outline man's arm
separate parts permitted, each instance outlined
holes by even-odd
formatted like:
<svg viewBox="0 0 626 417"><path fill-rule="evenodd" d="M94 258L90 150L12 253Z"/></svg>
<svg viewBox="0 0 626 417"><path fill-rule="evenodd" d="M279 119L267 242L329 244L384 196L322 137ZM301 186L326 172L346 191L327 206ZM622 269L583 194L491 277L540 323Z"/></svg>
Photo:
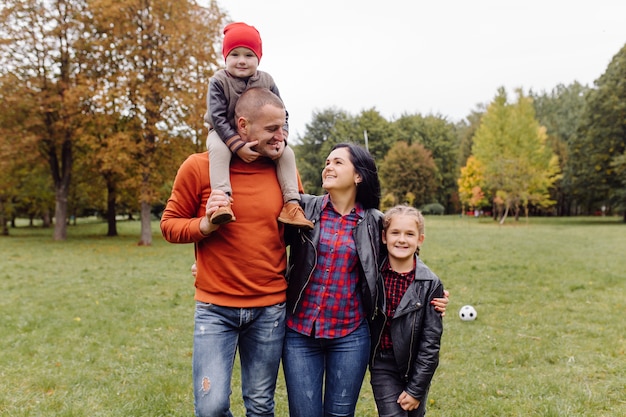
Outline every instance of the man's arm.
<svg viewBox="0 0 626 417"><path fill-rule="evenodd" d="M185 160L179 169L174 182L171 195L167 203L160 222L161 231L167 241L173 243L191 243L199 241L205 237L202 232L200 226L201 220L207 216L203 215L203 199L210 189L208 182L209 175L207 158L206 154L193 154Z"/></svg>

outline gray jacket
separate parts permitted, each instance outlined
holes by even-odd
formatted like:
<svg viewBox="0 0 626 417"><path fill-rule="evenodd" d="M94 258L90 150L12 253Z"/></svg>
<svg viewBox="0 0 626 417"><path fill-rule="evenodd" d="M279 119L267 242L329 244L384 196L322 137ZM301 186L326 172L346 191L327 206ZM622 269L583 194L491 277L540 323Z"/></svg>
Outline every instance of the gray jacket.
<svg viewBox="0 0 626 417"><path fill-rule="evenodd" d="M207 96L207 111L204 117L204 121L209 125L210 129L214 129L222 140L228 145L232 153L236 153L245 143L238 135L235 124L235 105L241 95L247 90L254 87L268 88L280 98L279 90L270 74L262 71L258 71L253 75L247 79L235 77L223 69L216 72L209 80ZM288 131L288 123L283 127Z"/></svg>

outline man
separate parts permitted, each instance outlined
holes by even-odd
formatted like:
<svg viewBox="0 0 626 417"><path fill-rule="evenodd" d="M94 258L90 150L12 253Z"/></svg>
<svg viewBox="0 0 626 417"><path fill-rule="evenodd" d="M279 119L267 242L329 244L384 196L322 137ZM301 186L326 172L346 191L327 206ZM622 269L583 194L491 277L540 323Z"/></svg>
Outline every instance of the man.
<svg viewBox="0 0 626 417"><path fill-rule="evenodd" d="M263 156L247 163L234 157L229 171L234 194L231 200L223 191L211 190L207 152L192 155L181 165L161 221L162 235L171 243L194 243L197 263L195 325L192 361L196 416L231 416L229 399L234 358L238 348L241 361L241 382L244 401L248 416L274 416L274 397L285 329L286 253L282 224L276 220L284 204L273 159L279 157L285 147L283 130L286 114L282 101L268 89L253 88L245 92L238 100L235 111L236 126L241 138ZM219 226L210 222L211 214L230 203L238 221Z"/></svg>

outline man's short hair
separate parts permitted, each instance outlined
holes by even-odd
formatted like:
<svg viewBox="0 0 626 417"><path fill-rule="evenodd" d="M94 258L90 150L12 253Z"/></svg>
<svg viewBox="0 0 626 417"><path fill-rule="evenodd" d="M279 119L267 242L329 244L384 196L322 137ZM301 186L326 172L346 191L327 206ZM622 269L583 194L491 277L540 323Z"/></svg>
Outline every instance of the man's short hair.
<svg viewBox="0 0 626 417"><path fill-rule="evenodd" d="M264 106L269 105L284 109L284 104L280 98L270 90L266 88L255 87L247 90L241 95L237 101L235 108L235 113L236 119L243 117L251 121L255 119Z"/></svg>

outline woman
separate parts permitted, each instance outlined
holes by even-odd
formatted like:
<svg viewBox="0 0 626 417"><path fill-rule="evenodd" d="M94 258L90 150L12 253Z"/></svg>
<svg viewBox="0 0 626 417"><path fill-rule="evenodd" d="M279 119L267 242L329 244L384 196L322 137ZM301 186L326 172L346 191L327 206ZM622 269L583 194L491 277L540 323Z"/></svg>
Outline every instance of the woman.
<svg viewBox="0 0 626 417"><path fill-rule="evenodd" d="M315 225L314 230L292 230L287 239L290 246L287 299L287 327L283 355L283 363L291 417L353 416L367 366L370 347L370 336L367 319L373 315L377 294L376 285L379 268L379 254L381 242L382 214L378 209L380 198L380 185L374 158L365 150L355 144L337 144L329 155L322 173L322 186L328 192L323 196L303 196L301 203L306 215ZM445 299L439 301L445 311Z"/></svg>

